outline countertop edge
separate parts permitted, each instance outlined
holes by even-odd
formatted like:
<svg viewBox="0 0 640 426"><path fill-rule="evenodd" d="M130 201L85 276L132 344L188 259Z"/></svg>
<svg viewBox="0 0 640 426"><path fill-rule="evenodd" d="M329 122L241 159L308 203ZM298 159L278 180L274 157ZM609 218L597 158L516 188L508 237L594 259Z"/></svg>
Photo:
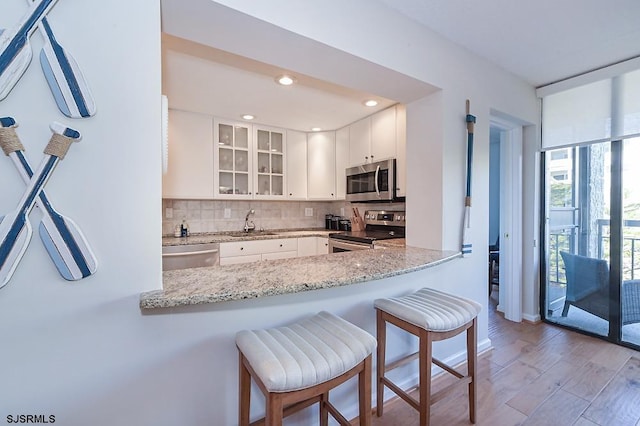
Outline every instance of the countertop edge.
<svg viewBox="0 0 640 426"><path fill-rule="evenodd" d="M460 252L421 249L409 248L413 250L422 250L431 254L438 253L437 259L423 263L395 268L378 273L364 274L356 272L352 275L340 278L307 283L300 282L292 285L282 286L274 285L257 289L226 291L217 291L208 293L204 291L180 296L167 296L164 290L154 290L140 294L140 309L147 311L152 309L173 308L182 306L207 304L258 298L278 295L299 293L314 290L337 287L382 279L430 268L463 256ZM399 254L407 250L404 248L391 248L384 250L390 253L395 252ZM286 268L286 262L280 262L281 267ZM355 252L340 254L349 256ZM311 259L318 256L312 256L306 259ZM322 256L336 256L334 255L320 255Z"/></svg>

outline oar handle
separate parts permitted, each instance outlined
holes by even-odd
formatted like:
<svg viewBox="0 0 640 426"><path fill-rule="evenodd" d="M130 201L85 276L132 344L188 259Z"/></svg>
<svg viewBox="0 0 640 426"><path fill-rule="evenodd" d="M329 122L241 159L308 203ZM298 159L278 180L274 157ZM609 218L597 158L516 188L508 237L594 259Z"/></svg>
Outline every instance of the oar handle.
<svg viewBox="0 0 640 426"><path fill-rule="evenodd" d="M0 120L0 147L6 156L8 156L12 153L18 151L24 151L24 147L21 142L14 128L18 126L17 125L14 119L10 117L2 117Z"/></svg>

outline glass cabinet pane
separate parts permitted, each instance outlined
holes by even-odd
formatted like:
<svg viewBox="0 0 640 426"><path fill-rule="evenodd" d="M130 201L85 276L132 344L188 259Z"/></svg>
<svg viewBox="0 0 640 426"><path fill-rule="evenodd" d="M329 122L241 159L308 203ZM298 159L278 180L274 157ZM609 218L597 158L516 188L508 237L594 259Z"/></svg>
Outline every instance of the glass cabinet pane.
<svg viewBox="0 0 640 426"><path fill-rule="evenodd" d="M278 154L273 154L271 158L272 162L272 164L271 173L278 174L282 174L283 172L283 156Z"/></svg>
<svg viewBox="0 0 640 426"><path fill-rule="evenodd" d="M248 148L248 127L236 126L235 129L235 144L234 146L238 148Z"/></svg>
<svg viewBox="0 0 640 426"><path fill-rule="evenodd" d="M235 170L238 171L244 172L248 172L248 151L236 150L235 151Z"/></svg>
<svg viewBox="0 0 640 426"><path fill-rule="evenodd" d="M267 151L270 149L269 138L269 131L259 130L257 132L257 148L258 150Z"/></svg>
<svg viewBox="0 0 640 426"><path fill-rule="evenodd" d="M219 145L229 146L233 146L233 127L229 125L219 124L219 139L218 141Z"/></svg>
<svg viewBox="0 0 640 426"><path fill-rule="evenodd" d="M271 135L271 148L272 152L276 152L281 153L283 152L283 135L282 133L272 132Z"/></svg>
<svg viewBox="0 0 640 426"><path fill-rule="evenodd" d="M248 174L244 173L236 173L235 176L235 189L234 193L236 194L240 194L245 195L249 193Z"/></svg>
<svg viewBox="0 0 640 426"><path fill-rule="evenodd" d="M272 195L283 195L283 177L281 176L272 176Z"/></svg>
<svg viewBox="0 0 640 426"><path fill-rule="evenodd" d="M219 175L219 194L233 194L233 173L221 172Z"/></svg>
<svg viewBox="0 0 640 426"><path fill-rule="evenodd" d="M220 170L233 170L233 149L219 148L219 166Z"/></svg>
<svg viewBox="0 0 640 426"><path fill-rule="evenodd" d="M270 168L269 163L269 154L263 153L259 153L258 156L258 165L257 169L259 173L269 173Z"/></svg>
<svg viewBox="0 0 640 426"><path fill-rule="evenodd" d="M259 175L258 178L258 194L261 195L270 195L271 191L270 190L270 176L268 175Z"/></svg>

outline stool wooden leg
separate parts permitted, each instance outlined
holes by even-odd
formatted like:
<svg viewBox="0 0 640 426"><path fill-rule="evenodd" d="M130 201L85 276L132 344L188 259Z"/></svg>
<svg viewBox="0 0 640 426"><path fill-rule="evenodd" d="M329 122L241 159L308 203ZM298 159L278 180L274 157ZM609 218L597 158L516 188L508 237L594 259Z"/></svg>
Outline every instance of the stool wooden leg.
<svg viewBox="0 0 640 426"><path fill-rule="evenodd" d="M265 422L265 426L282 426L283 418L283 401L281 395L278 393L269 393L266 397L266 407Z"/></svg>
<svg viewBox="0 0 640 426"><path fill-rule="evenodd" d="M419 398L420 426L428 426L430 419L430 407L431 403L430 399L431 391L432 350L432 338L431 333L421 329L419 337Z"/></svg>
<svg viewBox="0 0 640 426"><path fill-rule="evenodd" d="M239 426L249 426L250 408L251 386L251 376L245 364L245 359L241 351L239 354Z"/></svg>
<svg viewBox="0 0 640 426"><path fill-rule="evenodd" d="M384 385L382 381L385 374L385 360L386 338L386 323L382 317L382 313L380 310L376 310L377 347L376 390L377 395L376 410L376 415L380 418L383 414L384 392Z"/></svg>
<svg viewBox="0 0 640 426"><path fill-rule="evenodd" d="M326 404L329 400L329 393L327 392L320 395L319 407L320 421L320 426L328 426L328 417L329 413L327 409Z"/></svg>
<svg viewBox="0 0 640 426"><path fill-rule="evenodd" d="M371 426L371 392L372 388L371 383L371 354L364 361L364 368L359 374L358 380L359 394L359 412L360 426Z"/></svg>
<svg viewBox="0 0 640 426"><path fill-rule="evenodd" d="M467 356L468 374L471 378L471 381L468 386L469 396L469 417L471 423L475 423L476 418L477 394L476 396L477 386L476 375L477 353L477 317L473 319L471 327L467 329Z"/></svg>

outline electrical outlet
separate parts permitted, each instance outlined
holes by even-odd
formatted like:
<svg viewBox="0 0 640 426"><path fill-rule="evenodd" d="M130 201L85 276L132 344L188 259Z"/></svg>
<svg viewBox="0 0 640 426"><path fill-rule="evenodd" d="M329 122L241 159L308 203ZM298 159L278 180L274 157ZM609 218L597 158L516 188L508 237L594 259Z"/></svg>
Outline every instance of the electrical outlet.
<svg viewBox="0 0 640 426"><path fill-rule="evenodd" d="M227 219L231 218L231 209L229 208L225 208L224 211L224 218Z"/></svg>
<svg viewBox="0 0 640 426"><path fill-rule="evenodd" d="M171 208L166 208L165 211L165 218L169 219L173 218L173 209Z"/></svg>
<svg viewBox="0 0 640 426"><path fill-rule="evenodd" d="M305 208L305 216L308 217L312 217L313 215L313 208Z"/></svg>

